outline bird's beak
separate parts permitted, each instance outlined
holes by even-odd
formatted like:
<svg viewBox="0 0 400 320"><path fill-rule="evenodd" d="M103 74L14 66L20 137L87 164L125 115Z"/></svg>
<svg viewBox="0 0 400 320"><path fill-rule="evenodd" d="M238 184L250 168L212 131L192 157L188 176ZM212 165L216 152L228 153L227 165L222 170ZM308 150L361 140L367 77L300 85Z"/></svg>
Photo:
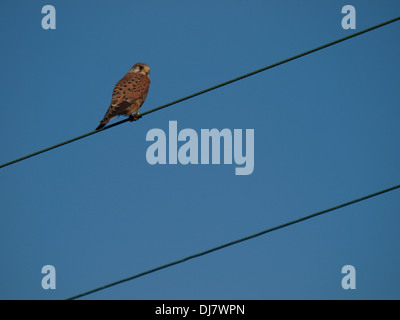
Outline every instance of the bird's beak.
<svg viewBox="0 0 400 320"><path fill-rule="evenodd" d="M143 68L146 74L148 75L150 71L150 68L149 67L145 67Z"/></svg>

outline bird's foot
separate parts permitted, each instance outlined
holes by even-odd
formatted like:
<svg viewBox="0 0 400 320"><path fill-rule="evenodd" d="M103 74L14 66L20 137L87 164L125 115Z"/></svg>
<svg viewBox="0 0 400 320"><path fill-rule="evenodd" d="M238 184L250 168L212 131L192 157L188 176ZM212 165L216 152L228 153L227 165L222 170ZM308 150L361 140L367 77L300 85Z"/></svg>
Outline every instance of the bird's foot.
<svg viewBox="0 0 400 320"><path fill-rule="evenodd" d="M141 116L138 112L134 114L129 116L128 120L131 122L139 120L142 116Z"/></svg>

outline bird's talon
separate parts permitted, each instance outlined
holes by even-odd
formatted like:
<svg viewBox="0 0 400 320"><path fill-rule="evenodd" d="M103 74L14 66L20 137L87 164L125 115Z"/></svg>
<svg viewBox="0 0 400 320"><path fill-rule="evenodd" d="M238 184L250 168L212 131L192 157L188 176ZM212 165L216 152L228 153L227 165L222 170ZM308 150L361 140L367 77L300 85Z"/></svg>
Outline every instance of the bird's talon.
<svg viewBox="0 0 400 320"><path fill-rule="evenodd" d="M131 115L129 116L129 120L130 122L139 120L141 117L142 116L138 113L137 113L133 115Z"/></svg>

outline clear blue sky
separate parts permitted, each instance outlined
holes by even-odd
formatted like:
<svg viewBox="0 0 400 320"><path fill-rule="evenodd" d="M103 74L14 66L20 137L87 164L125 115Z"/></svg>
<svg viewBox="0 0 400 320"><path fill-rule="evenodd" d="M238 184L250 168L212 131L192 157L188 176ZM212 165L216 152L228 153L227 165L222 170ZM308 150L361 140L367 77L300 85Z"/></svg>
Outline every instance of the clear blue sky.
<svg viewBox="0 0 400 320"><path fill-rule="evenodd" d="M128 123L0 170L0 299L62 299L312 213L400 183L400 125L399 91L400 21L335 46L147 116L134 124ZM141 111L147 110L396 17L400 15L399 1L197 1L26 1L0 1L1 120L0 159L3 163L93 130L109 106L113 85L137 62L145 62L152 68L150 93ZM94 294L86 298L95 299L400 299L400 192L387 194ZM150 165L146 160L146 150L151 144L145 137L149 130L159 128L168 133L168 122L176 120L179 129L251 129L255 130L255 164L253 174L245 176L235 175L235 164L205 165ZM353 4L357 10L356 31L341 28L342 6ZM56 268L56 290L42 290L41 267L50 264ZM43 30L41 9L46 3L56 7L56 30ZM345 264L356 267L356 290L343 290L341 269Z"/></svg>

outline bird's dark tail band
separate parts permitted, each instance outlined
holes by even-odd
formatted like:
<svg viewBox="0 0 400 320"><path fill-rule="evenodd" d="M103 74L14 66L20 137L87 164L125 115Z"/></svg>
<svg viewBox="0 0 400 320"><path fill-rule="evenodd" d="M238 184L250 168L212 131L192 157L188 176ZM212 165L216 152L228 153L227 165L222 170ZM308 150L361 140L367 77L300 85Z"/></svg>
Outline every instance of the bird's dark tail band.
<svg viewBox="0 0 400 320"><path fill-rule="evenodd" d="M95 131L100 130L105 127L106 124L101 122L100 121L100 125L95 129Z"/></svg>

